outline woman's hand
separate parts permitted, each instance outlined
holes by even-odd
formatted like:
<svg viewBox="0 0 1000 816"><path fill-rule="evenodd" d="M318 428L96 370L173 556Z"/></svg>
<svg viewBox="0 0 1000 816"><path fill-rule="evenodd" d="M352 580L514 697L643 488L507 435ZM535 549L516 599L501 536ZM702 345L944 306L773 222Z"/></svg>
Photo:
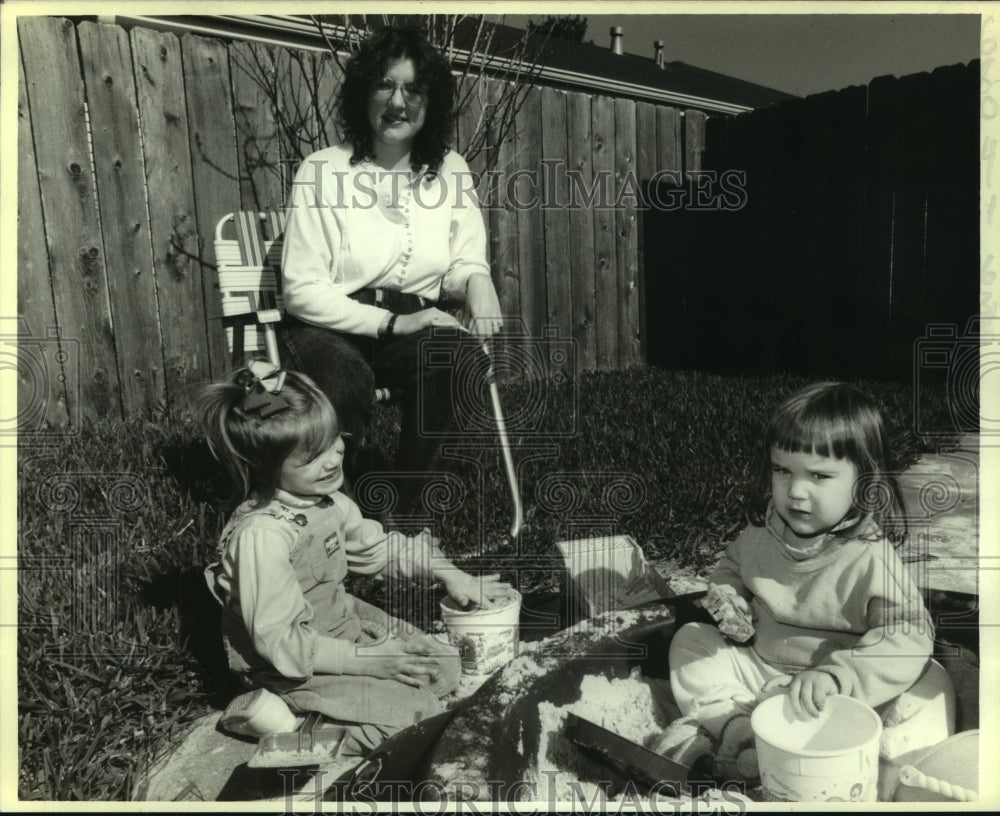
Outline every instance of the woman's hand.
<svg viewBox="0 0 1000 816"><path fill-rule="evenodd" d="M833 676L825 672L816 670L805 670L795 675L790 684L788 691L792 708L796 715L801 716L805 714L815 718L825 706L826 699L830 696L838 693L839 689Z"/></svg>
<svg viewBox="0 0 1000 816"><path fill-rule="evenodd" d="M418 688L428 686L438 671L437 661L430 654L426 647L418 643L390 639L383 642L369 645L358 644L349 658L345 661L344 674L371 676L395 680Z"/></svg>
<svg viewBox="0 0 1000 816"><path fill-rule="evenodd" d="M464 328L456 318L444 311L432 307L407 315L398 315L394 327L394 335L407 335L416 333L432 327L449 327L464 330Z"/></svg>
<svg viewBox="0 0 1000 816"><path fill-rule="evenodd" d="M480 337L488 339L501 330L502 326L502 311L496 291L490 276L486 274L474 274L468 278L466 297L466 304L471 317L471 332Z"/></svg>
<svg viewBox="0 0 1000 816"><path fill-rule="evenodd" d="M459 606L465 607L471 602L485 608L491 607L495 601L506 599L511 588L510 584L506 582L500 582L498 574L477 577L463 571L456 569L441 577L449 595Z"/></svg>

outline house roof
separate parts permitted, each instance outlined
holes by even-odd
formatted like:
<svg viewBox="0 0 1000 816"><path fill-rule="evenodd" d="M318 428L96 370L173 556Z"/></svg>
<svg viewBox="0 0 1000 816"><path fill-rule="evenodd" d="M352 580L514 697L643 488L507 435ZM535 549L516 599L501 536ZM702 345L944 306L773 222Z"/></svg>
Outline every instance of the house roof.
<svg viewBox="0 0 1000 816"><path fill-rule="evenodd" d="M536 34L529 36L527 43L537 56L539 64L538 82L571 90L581 90L718 113L737 113L778 103L796 97L783 92L677 61L666 61L661 69L653 58L625 53L616 55L607 47L546 38ZM301 15L226 15L190 16L116 16L117 22L188 31L226 38L250 39L274 44L325 51L326 46L310 17ZM485 70L490 73L508 73L517 68L517 48L525 39L525 30L505 25L494 25L489 43L490 60ZM454 64L461 65L469 61L469 51L475 41L475 22L467 17L456 30ZM333 24L330 31L336 35L337 27Z"/></svg>
<svg viewBox="0 0 1000 816"><path fill-rule="evenodd" d="M557 41L550 43L552 49L546 59L547 66L556 67L584 76L588 75L617 80L646 88L672 92L692 98L691 107L702 107L698 101L725 103L744 109L754 109L778 103L795 97L787 93L677 61L665 61L662 68L657 67L654 58L626 53L614 55L609 48L593 45Z"/></svg>

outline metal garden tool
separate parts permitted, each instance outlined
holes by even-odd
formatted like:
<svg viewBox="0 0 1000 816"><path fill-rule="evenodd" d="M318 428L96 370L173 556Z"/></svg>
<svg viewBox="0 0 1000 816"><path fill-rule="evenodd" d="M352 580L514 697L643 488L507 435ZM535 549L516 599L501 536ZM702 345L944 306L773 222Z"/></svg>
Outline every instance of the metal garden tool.
<svg viewBox="0 0 1000 816"><path fill-rule="evenodd" d="M484 340L482 347L488 361L486 377L505 466L506 475L512 498L514 515L511 526L510 535L512 539L516 539L521 530L523 522L523 510L516 473L499 396L492 356L488 340Z"/></svg>
<svg viewBox="0 0 1000 816"><path fill-rule="evenodd" d="M679 796L689 791L691 782L696 779L707 785L712 784L710 774L702 772L697 762L694 769L665 757L639 744L618 735L590 721L573 714L567 714L562 735L578 746L599 756L603 762L617 770L624 778L660 790L671 791L673 796Z"/></svg>
<svg viewBox="0 0 1000 816"><path fill-rule="evenodd" d="M254 754L246 764L251 768L276 768L309 765L320 765L332 762L336 757L347 732L345 727L323 723L323 715L318 712L310 712L295 731L271 734L261 738Z"/></svg>

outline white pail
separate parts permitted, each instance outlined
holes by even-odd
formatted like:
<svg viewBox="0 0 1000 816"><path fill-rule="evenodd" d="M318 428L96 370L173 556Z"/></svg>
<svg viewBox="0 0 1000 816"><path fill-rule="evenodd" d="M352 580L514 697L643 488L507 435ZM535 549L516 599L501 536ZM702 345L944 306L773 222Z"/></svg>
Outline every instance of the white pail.
<svg viewBox="0 0 1000 816"><path fill-rule="evenodd" d="M772 800L779 801L876 801L879 747L882 725L879 715L866 704L843 695L830 696L818 717L798 716L793 712L788 694L780 694L764 700L752 713L751 722L755 736L762 785Z"/></svg>
<svg viewBox="0 0 1000 816"><path fill-rule="evenodd" d="M512 588L506 600L497 602L494 606L487 608L474 606L470 609L462 609L449 596L441 602L442 617L451 644L460 651L462 672L471 675L489 675L509 662L516 656L518 643L521 594Z"/></svg>

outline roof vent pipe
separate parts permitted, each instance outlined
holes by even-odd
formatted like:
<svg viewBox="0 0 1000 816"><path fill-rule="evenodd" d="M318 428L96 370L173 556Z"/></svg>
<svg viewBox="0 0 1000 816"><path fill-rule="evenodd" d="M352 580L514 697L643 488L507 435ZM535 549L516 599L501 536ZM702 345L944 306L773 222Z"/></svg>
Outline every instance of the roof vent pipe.
<svg viewBox="0 0 1000 816"><path fill-rule="evenodd" d="M623 54L622 47L622 42L623 30L621 26L614 26L610 28L611 40L610 49L611 53L619 55Z"/></svg>
<svg viewBox="0 0 1000 816"><path fill-rule="evenodd" d="M656 68L664 69L663 48L665 43L661 40L656 40L654 43L654 57Z"/></svg>

